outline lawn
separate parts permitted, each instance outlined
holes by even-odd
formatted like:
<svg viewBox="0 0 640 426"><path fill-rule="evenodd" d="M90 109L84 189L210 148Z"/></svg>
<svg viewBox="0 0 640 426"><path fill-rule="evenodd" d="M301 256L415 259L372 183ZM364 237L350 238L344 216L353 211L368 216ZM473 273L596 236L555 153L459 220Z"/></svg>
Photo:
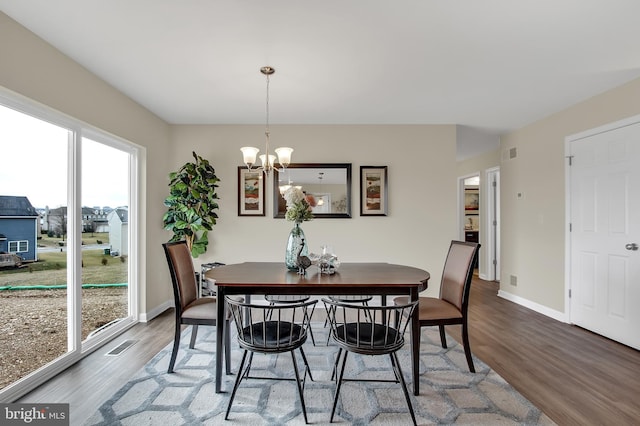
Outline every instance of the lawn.
<svg viewBox="0 0 640 426"><path fill-rule="evenodd" d="M67 279L67 252L51 251L53 252L43 252L38 254L39 261L25 264L21 269L8 269L0 270L0 287L8 286L57 285L66 285ZM104 254L104 249L82 250L82 284L103 284L128 283L128 261L127 256L112 257ZM60 239L48 237L38 241L46 247L57 246ZM91 240L83 234L83 240L87 244L95 244L94 238L108 242L107 238L101 239L97 232Z"/></svg>
<svg viewBox="0 0 640 426"><path fill-rule="evenodd" d="M97 244L106 244L108 247L109 241L109 233L92 233L88 232L82 234L82 245ZM42 248L47 247L59 247L61 243L66 243L66 236L65 239L57 237L50 237L46 234L41 234L39 238L37 243L38 247Z"/></svg>

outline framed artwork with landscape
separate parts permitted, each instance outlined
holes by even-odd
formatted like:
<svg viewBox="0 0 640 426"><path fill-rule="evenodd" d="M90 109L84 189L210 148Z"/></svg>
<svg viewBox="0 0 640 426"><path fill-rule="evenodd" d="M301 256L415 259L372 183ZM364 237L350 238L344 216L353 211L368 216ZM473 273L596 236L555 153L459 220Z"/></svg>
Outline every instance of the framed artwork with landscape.
<svg viewBox="0 0 640 426"><path fill-rule="evenodd" d="M360 166L360 216L386 216L388 203L388 183L387 166Z"/></svg>
<svg viewBox="0 0 640 426"><path fill-rule="evenodd" d="M260 170L249 170L244 166L238 166L238 216L265 216L265 181Z"/></svg>

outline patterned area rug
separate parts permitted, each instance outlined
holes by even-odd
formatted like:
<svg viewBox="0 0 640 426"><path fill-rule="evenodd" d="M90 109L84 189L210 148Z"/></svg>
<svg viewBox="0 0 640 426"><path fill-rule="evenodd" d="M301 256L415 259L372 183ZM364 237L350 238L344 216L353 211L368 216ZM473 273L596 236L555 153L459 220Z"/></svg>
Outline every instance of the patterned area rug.
<svg viewBox="0 0 640 426"><path fill-rule="evenodd" d="M224 416L235 377L224 375L222 384L225 394L214 393L214 376L215 328L200 326L196 348L188 349L190 328L185 331L181 340L182 345L173 374L166 373L171 347L164 348L134 377L114 395L87 421L86 425L219 425L225 423ZM462 348L454 339L448 338L448 349L441 349L437 328L423 328L421 340L420 383L421 395L411 397L418 424L455 425L551 425L555 424L479 359L474 358L477 374L469 373ZM243 381L237 393L229 418L229 424L260 425L304 425L304 421L294 381L248 380ZM362 425L406 425L412 422L400 385L395 383L345 382L342 388L334 423ZM304 347L315 381L306 380L305 398L310 424L329 424L335 384L330 380L337 347L325 344L328 335L321 323L313 323L316 346L309 339ZM349 354L345 377L393 379L389 356L364 356ZM289 353L278 356L255 354L251 375L294 377ZM398 354L406 380L410 375L410 357L408 343ZM232 354L234 373L238 367L242 354L232 335ZM303 365L298 352L299 366Z"/></svg>

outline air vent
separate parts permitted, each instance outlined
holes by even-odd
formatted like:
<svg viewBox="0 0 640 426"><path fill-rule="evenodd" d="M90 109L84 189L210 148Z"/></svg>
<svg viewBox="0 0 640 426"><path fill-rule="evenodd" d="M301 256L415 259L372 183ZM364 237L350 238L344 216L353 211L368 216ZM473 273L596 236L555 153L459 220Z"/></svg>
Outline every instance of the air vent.
<svg viewBox="0 0 640 426"><path fill-rule="evenodd" d="M509 149L509 159L513 159L517 157L517 148L515 147L513 147Z"/></svg>
<svg viewBox="0 0 640 426"><path fill-rule="evenodd" d="M117 346L107 353L106 352L105 356L118 356L121 354L136 343L137 343L137 340L125 340Z"/></svg>

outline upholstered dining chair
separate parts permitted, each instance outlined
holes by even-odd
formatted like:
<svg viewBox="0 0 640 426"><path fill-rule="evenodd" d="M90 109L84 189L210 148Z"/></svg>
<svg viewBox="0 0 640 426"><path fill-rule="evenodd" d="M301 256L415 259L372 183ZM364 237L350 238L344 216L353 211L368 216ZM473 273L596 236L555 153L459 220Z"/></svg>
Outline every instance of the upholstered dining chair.
<svg viewBox="0 0 640 426"><path fill-rule="evenodd" d="M180 340L182 325L192 325L192 330L189 348L194 349L199 325L216 326L217 304L217 298L211 296L199 297L199 290L190 251L185 241L163 243L171 277L175 306L175 332L173 348L167 372L172 374L177 356ZM230 353L229 316L228 314L224 328L224 347L226 362L226 373L231 375L230 360Z"/></svg>
<svg viewBox="0 0 640 426"><path fill-rule="evenodd" d="M336 387L330 421L332 422L335 414L341 388L343 381L388 382L400 383L406 399L413 424L416 425L416 419L402 371L396 352L404 346L404 335L412 314L418 302L414 301L403 305L379 306L370 306L339 302L333 300L329 298L323 298L329 320L331 337L339 348L334 367L334 373L332 377L337 377ZM344 378L347 356L349 352L365 355L389 355L392 368L395 376L395 380L351 378Z"/></svg>
<svg viewBox="0 0 640 426"><path fill-rule="evenodd" d="M439 298L419 297L419 304L418 311L420 327L431 326L438 326L441 340L442 347L447 348L445 325L462 325L462 337L464 350L469 369L474 374L475 370L469 342L468 323L468 308L470 288L473 275L474 266L477 261L480 244L476 243L457 241L453 240L450 245L443 270ZM403 296L394 299L394 303L400 305L406 304L410 298Z"/></svg>
<svg viewBox="0 0 640 426"><path fill-rule="evenodd" d="M227 421L238 388L244 379L279 380L295 380L305 421L308 424L306 407L304 397L304 386L307 375L313 380L307 359L302 347L307 339L310 321L317 299L303 302L271 305L257 304L252 304L232 299L227 295L226 301L236 326L238 343L244 351L234 386L229 401L225 416ZM261 377L249 376L254 353L271 354L277 354L291 352L295 378L267 376ZM294 352L297 348L300 352L305 365L304 374L301 378Z"/></svg>

